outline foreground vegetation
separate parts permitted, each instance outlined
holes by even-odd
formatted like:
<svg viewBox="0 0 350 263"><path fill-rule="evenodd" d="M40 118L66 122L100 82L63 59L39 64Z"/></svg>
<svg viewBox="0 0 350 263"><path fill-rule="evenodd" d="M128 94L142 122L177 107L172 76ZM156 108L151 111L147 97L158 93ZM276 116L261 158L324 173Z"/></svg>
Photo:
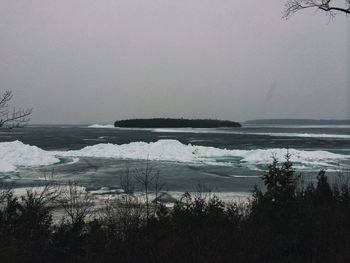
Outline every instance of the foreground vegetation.
<svg viewBox="0 0 350 263"><path fill-rule="evenodd" d="M350 199L349 184L345 181L330 185L324 170L319 173L316 182L304 186L301 179L295 172L287 155L287 159L283 164L274 160L262 178L267 188L263 191L255 187L251 201L244 203L225 203L213 195L201 192L191 195L187 192L171 209L155 202L138 202L133 193L133 186L127 175L120 181L126 193L121 198L107 202L91 219L92 199L75 184L70 184L67 191L63 193L48 186L39 193L31 191L18 199L11 190L1 192L0 227L0 262L260 262L350 262ZM135 178L143 185L146 195L151 188L159 189L158 176L153 176L147 172L137 172ZM53 221L53 211L62 210L65 216L59 221Z"/></svg>

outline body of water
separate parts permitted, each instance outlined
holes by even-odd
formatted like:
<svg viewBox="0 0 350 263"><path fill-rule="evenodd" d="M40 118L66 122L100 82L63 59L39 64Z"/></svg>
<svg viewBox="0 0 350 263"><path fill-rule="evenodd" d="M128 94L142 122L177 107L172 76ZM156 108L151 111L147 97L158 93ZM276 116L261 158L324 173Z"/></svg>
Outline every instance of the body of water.
<svg viewBox="0 0 350 263"><path fill-rule="evenodd" d="M294 126L290 125L280 126L261 126L247 125L240 128L196 129L187 128L177 129L128 129L114 128L110 125L77 126L66 125L34 125L21 129L0 132L0 183L12 183L18 187L26 187L41 184L44 177L51 177L60 182L74 180L91 189L119 188L120 178L128 169L131 173L136 169L143 169L147 162L160 174L161 181L165 184L164 189L176 192L193 191L198 184L210 186L213 191L243 193L249 192L255 184L261 185L260 178L273 156L282 161L288 151L297 170L308 180L312 180L320 169L325 169L332 177L340 175L347 176L350 165L350 126Z"/></svg>

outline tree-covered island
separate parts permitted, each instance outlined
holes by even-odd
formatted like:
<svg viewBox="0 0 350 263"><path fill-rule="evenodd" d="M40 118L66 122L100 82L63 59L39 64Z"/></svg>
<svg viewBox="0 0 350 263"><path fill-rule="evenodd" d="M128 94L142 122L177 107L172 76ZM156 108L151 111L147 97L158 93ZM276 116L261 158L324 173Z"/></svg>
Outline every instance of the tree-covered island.
<svg viewBox="0 0 350 263"><path fill-rule="evenodd" d="M173 118L151 118L149 119L134 119L120 120L115 122L114 125L116 127L139 128L208 128L229 127L241 127L241 123L225 120L203 119L185 119L181 118L177 119Z"/></svg>

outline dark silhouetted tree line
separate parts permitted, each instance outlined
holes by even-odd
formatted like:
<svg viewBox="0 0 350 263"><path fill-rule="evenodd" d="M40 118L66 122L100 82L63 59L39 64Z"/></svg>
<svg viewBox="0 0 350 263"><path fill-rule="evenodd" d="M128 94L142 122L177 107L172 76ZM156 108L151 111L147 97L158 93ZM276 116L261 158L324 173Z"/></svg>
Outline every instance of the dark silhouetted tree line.
<svg viewBox="0 0 350 263"><path fill-rule="evenodd" d="M228 127L241 127L241 125L237 122L230 121L224 120L200 119L187 119L179 118L181 119L161 118L154 118L150 119L136 119L120 120L115 122L114 125L116 127L140 128L183 128L187 127L196 128L207 128Z"/></svg>
<svg viewBox="0 0 350 263"><path fill-rule="evenodd" d="M170 208L150 202L147 206L134 197L129 177L124 177L122 181L129 190L128 194L119 199L108 202L99 211L95 217L88 217L91 206L90 199L73 184L69 184L69 190L64 194L46 190L41 195L29 190L25 196L18 198L10 191L3 191L0 197L1 204L0 215L0 262L173 262L296 262L350 262L350 195L348 182L330 184L324 171L320 171L315 182L304 185L294 170L288 156L283 164L275 160L269 165L268 171L261 177L265 184L264 191L255 187L251 201L243 203L226 203L218 199L215 195L192 194L186 193ZM53 211L62 209L66 217L60 221L53 221ZM155 177L146 171L149 179ZM149 181L149 190L154 181Z"/></svg>

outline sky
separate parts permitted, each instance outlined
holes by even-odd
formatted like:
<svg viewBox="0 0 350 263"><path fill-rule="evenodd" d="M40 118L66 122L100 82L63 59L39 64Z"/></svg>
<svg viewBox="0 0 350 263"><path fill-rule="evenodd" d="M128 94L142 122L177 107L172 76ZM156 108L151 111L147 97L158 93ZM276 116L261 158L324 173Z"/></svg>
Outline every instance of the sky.
<svg viewBox="0 0 350 263"><path fill-rule="evenodd" d="M11 90L14 96L12 106L34 107L31 123L58 124L113 123L117 119L161 117L214 118L240 121L265 118L296 118L341 119L350 118L350 18L340 14L330 21L322 11L304 10L287 20L282 18L284 0L261 1L213 0L0 0L0 91Z"/></svg>

